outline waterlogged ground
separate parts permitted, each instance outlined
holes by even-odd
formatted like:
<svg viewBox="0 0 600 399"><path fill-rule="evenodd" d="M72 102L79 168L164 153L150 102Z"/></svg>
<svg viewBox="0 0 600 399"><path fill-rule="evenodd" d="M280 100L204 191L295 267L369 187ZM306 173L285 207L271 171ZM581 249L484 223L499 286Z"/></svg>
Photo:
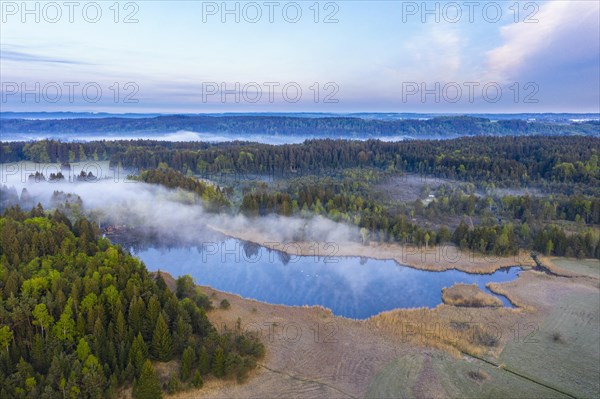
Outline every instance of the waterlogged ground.
<svg viewBox="0 0 600 399"><path fill-rule="evenodd" d="M457 283L477 284L482 290L491 293L485 286L490 282L504 282L516 279L521 269L517 267L502 269L492 274L471 274L455 270L440 272L431 272L403 266L392 260L378 260L356 257L316 256L293 256L234 239L226 239L219 242L205 244L199 247L169 248L150 247L138 250L136 254L142 259L149 269L165 271L174 276L188 274L194 277L198 284L210 286L221 291L229 292L268 303L297 306L306 305L320 305L331 309L335 315L359 319L367 318L387 310L399 308L434 307L441 303L441 289ZM505 306L511 306L506 298L499 296Z"/></svg>

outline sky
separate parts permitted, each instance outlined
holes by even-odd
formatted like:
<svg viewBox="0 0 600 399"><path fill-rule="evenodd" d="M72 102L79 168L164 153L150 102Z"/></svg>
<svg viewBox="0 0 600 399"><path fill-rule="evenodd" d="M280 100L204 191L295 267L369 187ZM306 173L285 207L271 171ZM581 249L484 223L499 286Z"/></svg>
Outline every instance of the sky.
<svg viewBox="0 0 600 399"><path fill-rule="evenodd" d="M197 113L208 112L434 112L479 113L552 112L600 112L600 2L591 0L547 1L254 1L58 1L53 2L37 1L0 1L0 105L3 111L57 111Z"/></svg>

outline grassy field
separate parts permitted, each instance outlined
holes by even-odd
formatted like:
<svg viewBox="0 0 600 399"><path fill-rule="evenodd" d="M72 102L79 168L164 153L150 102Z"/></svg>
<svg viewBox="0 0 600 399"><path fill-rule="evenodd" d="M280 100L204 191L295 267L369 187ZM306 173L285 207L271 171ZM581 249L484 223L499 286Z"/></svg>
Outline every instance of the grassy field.
<svg viewBox="0 0 600 399"><path fill-rule="evenodd" d="M373 380L369 387L366 398L408 398L431 397L473 398L503 398L508 397L531 398L564 398L568 397L550 389L476 359L455 359L444 353L437 353L433 355L423 354L399 358L387 365Z"/></svg>
<svg viewBox="0 0 600 399"><path fill-rule="evenodd" d="M569 397L585 398L598 397L600 386L598 379L600 372L599 320L600 300L597 280L553 277L543 273L530 271L524 272L518 280L498 285L507 296L522 307L512 313L506 313L504 309L476 308L461 308L476 320L493 320L500 328L502 333L501 348L498 354L480 353L465 345L455 345L458 349L484 358L493 364L466 355L452 356L448 352L426 349L411 358L397 358L381 369L369 386L367 397L400 398L404 397L527 398ZM451 311L460 309L441 306L426 313L428 318L447 316ZM419 370L419 376L407 373L410 368ZM405 320L407 316L406 312L395 312ZM383 316L390 317L396 315L392 312Z"/></svg>
<svg viewBox="0 0 600 399"><path fill-rule="evenodd" d="M599 297L598 292L572 294L562 297L556 296L556 304L542 323L538 326L521 326L519 336L509 341L499 359L506 367L547 385L555 387L576 397L596 397L600 391L600 383L598 377L600 373L600 358Z"/></svg>
<svg viewBox="0 0 600 399"><path fill-rule="evenodd" d="M423 366L424 356L415 354L401 357L393 361L384 367L374 378L368 388L365 398L393 398L404 397L408 398L413 397L412 388L416 385Z"/></svg>
<svg viewBox="0 0 600 399"><path fill-rule="evenodd" d="M550 258L550 260L553 264L559 268L575 273L596 278L600 278L600 260L594 259L585 259L563 258Z"/></svg>

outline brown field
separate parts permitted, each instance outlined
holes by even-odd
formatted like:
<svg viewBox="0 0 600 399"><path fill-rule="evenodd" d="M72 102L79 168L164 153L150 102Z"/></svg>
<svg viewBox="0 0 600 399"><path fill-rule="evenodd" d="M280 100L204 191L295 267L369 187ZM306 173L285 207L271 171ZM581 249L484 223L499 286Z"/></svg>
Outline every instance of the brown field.
<svg viewBox="0 0 600 399"><path fill-rule="evenodd" d="M433 309L398 309L383 313L366 320L352 320L334 316L329 310L318 307L290 307L268 304L217 291L208 287L201 288L216 304L226 297L232 305L229 310L215 309L207 314L220 330L233 329L239 316L243 330L257 332L266 346L267 354L245 383L207 379L202 389L177 393L174 398L372 398L519 397L592 397L600 391L596 382L599 371L597 364L598 349L590 349L590 344L598 346L598 306L588 299L600 296L598 279L557 277L531 270L522 272L520 277L513 282L492 285L493 291L505 294L519 309L485 307L475 308L440 305ZM581 306L585 306L585 323L573 324L579 320ZM571 367L571 362L581 362L586 367Z"/></svg>

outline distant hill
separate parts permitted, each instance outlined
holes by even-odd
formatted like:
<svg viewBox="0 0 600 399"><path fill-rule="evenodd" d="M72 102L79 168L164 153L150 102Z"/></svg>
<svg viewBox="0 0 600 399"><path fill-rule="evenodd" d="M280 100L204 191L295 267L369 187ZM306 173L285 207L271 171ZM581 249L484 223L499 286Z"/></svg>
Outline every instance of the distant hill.
<svg viewBox="0 0 600 399"><path fill-rule="evenodd" d="M600 113L514 113L510 114L504 113L500 114L488 113L480 114L476 113L456 114L432 113L413 113L379 112L335 113L311 112L295 112L291 113L279 112L266 112L240 113L234 112L230 113L180 113L176 115L193 116L211 116L215 117L254 116L313 118L332 118L347 117L364 119L387 120L418 119L432 119L438 117L459 116L467 116L485 118L492 120L512 120L512 119L541 122L562 123L591 120L600 120ZM83 118L96 119L113 117L120 118L147 118L174 115L170 113L122 113L90 112L0 112L0 119L79 119Z"/></svg>
<svg viewBox="0 0 600 399"><path fill-rule="evenodd" d="M442 138L464 136L581 135L600 136L600 123L596 120L588 120L566 123L529 121L521 119L492 120L488 118L468 116L439 116L429 119L371 119L345 116L329 117L314 117L251 115L196 116L178 115L132 118L120 117L56 119L0 119L0 134L31 133L46 133L59 132L63 134L77 134L119 132L128 133L164 133L182 131L204 132L234 135L249 134L277 135L355 138L381 138L398 136L432 138Z"/></svg>

